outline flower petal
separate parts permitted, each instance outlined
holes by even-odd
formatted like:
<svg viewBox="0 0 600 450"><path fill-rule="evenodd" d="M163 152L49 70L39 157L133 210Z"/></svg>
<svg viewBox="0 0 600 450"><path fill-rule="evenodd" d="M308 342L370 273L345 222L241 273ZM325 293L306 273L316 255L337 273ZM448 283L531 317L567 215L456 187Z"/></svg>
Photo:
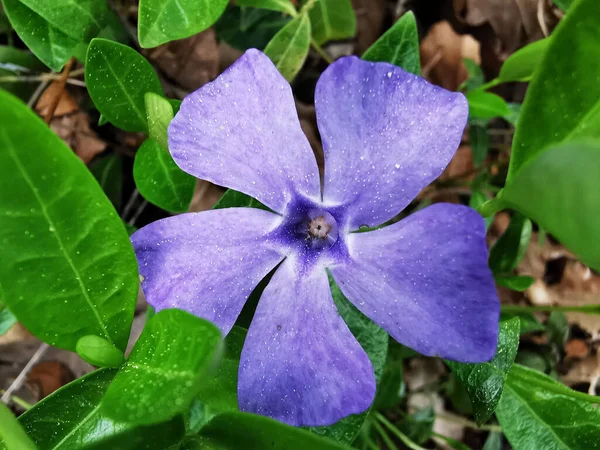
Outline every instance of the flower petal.
<svg viewBox="0 0 600 450"><path fill-rule="evenodd" d="M493 278L487 264L488 253L485 240L485 227L482 219L477 212L464 206L440 203L424 209L393 225L372 232L348 234L350 262L329 269L345 296L362 312L387 331L393 338L425 355L442 357L463 362L481 362L490 360L495 354L498 333L499 303Z"/></svg>
<svg viewBox="0 0 600 450"><path fill-rule="evenodd" d="M315 95L315 105L319 130L323 141L325 158L324 202L348 205L351 229L355 230L362 225L374 226L382 224L396 215L413 200L419 191L439 176L452 158L460 142L468 114L467 102L462 94L447 91L390 64L365 62L353 56L339 59L323 73L317 84Z"/></svg>
<svg viewBox="0 0 600 450"><path fill-rule="evenodd" d="M202 87L185 98L178 113L169 125L168 132L169 148L174 159L181 169L199 178L240 191L257 199L275 211L283 212L285 206L295 192L314 198L320 198L320 181L316 160L309 143L300 126L290 86L267 56L257 50L250 49L214 81Z"/></svg>
<svg viewBox="0 0 600 450"><path fill-rule="evenodd" d="M231 329L249 295L255 286L284 258L264 236L281 222L281 217L263 210L247 208L231 208L197 213L189 213L171 217L151 223L134 233L131 238L137 258L146 300L158 311L167 308L179 308L215 323L224 335Z"/></svg>
<svg viewBox="0 0 600 450"><path fill-rule="evenodd" d="M292 258L287 258L277 270L262 295L248 333L241 357L238 386L239 405L241 410L266 415L295 426L312 426L329 425L348 415L362 412L371 405L375 392L375 379L371 362L338 313L331 294L327 274L324 268L318 268L309 273L298 276Z"/></svg>

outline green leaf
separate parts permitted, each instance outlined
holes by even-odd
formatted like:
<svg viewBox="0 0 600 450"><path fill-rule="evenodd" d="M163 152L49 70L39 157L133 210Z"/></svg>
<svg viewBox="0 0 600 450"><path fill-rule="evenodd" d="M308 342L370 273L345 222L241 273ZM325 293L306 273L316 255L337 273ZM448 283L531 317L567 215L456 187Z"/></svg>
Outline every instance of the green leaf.
<svg viewBox="0 0 600 450"><path fill-rule="evenodd" d="M123 353L108 341L96 335L89 335L79 339L76 345L76 350L82 359L93 365L100 367L118 367L122 365L125 360Z"/></svg>
<svg viewBox="0 0 600 450"><path fill-rule="evenodd" d="M130 47L104 39L96 38L90 43L86 57L85 74L85 81L91 98L103 117L114 125L126 131L147 131L147 120L144 97L147 92L151 92L162 95L162 88L156 72L146 59Z"/></svg>
<svg viewBox="0 0 600 450"><path fill-rule="evenodd" d="M189 207L193 196L196 183L196 179L179 168L167 150L163 150L155 141L149 138L141 145L136 154L134 162L133 173L136 186L143 197L151 203L163 209L173 212L185 212Z"/></svg>
<svg viewBox="0 0 600 450"><path fill-rule="evenodd" d="M0 77L10 77L25 76L46 70L44 64L34 55L28 51L22 50L7 46L0 46ZM0 82L0 87L25 100L29 99L36 88L36 83L20 82Z"/></svg>
<svg viewBox="0 0 600 450"><path fill-rule="evenodd" d="M10 310L2 305L0 305L0 336L6 333L17 321L16 317L10 312Z"/></svg>
<svg viewBox="0 0 600 450"><path fill-rule="evenodd" d="M297 13L295 6L288 0L235 0L235 2L238 6L258 8L285 13L291 16L295 16Z"/></svg>
<svg viewBox="0 0 600 450"><path fill-rule="evenodd" d="M68 36L50 24L43 18L23 4L20 0L2 0L5 12L16 32L21 39L32 52L46 65L53 70L59 72L72 55L75 48L79 43L79 41Z"/></svg>
<svg viewBox="0 0 600 450"><path fill-rule="evenodd" d="M472 192L472 194L469 200L469 206L474 209L478 211L478 208L489 200L485 194L482 191L476 190ZM494 217L492 215L488 217L484 217L485 227L486 225L486 230L489 228L493 221Z"/></svg>
<svg viewBox="0 0 600 450"><path fill-rule="evenodd" d="M435 420L435 413L433 407L429 407L418 410L415 412L404 417L397 425L399 429L413 441L418 444L422 444L431 438L433 427Z"/></svg>
<svg viewBox="0 0 600 450"><path fill-rule="evenodd" d="M505 101L499 96L495 94L479 90L476 90L465 93L469 104L469 118L488 119L498 117L502 117L511 114L511 111Z"/></svg>
<svg viewBox="0 0 600 450"><path fill-rule="evenodd" d="M55 0L51 1L29 0L18 0L23 4L42 17L51 25L70 37L78 41L86 41L97 35L104 27L109 11L106 1L88 0Z"/></svg>
<svg viewBox="0 0 600 450"><path fill-rule="evenodd" d="M382 376L388 350L388 334L377 325L365 316L346 299L330 274L329 279L332 295L339 313L346 323L348 327L369 357L373 366L376 380L379 381ZM348 444L353 442L365 421L369 411L366 411L360 414L352 415L344 418L331 426L310 428L313 432L340 442Z"/></svg>
<svg viewBox="0 0 600 450"><path fill-rule="evenodd" d="M597 19L600 15L600 3L596 0L581 0L574 5L553 33L544 56L528 89L523 105L513 142L507 182L511 181L521 170L527 162L536 158L557 144L585 137L600 137L600 85L596 76L600 71L600 36Z"/></svg>
<svg viewBox="0 0 600 450"><path fill-rule="evenodd" d="M564 11L567 11L575 1L576 0L553 0L553 3L557 6Z"/></svg>
<svg viewBox="0 0 600 450"><path fill-rule="evenodd" d="M520 323L518 318L500 323L500 330L497 351L495 357L489 362L478 364L466 364L450 361L445 362L460 380L466 388L473 407L475 419L478 425L485 423L492 415L501 397L507 375L514 361L517 352L519 341Z"/></svg>
<svg viewBox="0 0 600 450"><path fill-rule="evenodd" d="M270 210L260 202L252 197L237 191L230 189L228 189L214 206L213 209L218 209L234 207L250 207L268 210Z"/></svg>
<svg viewBox="0 0 600 450"><path fill-rule="evenodd" d="M148 129L150 137L163 149L168 151L167 127L174 116L173 108L171 104L168 100L161 96L151 92L145 94L145 105L148 123Z"/></svg>
<svg viewBox="0 0 600 450"><path fill-rule="evenodd" d="M506 59L501 68L498 78L501 82L522 81L529 81L533 75L534 72L540 63L550 42L550 38L545 38L529 44L513 53Z"/></svg>
<svg viewBox="0 0 600 450"><path fill-rule="evenodd" d="M483 85L485 80L483 72L480 66L473 60L468 58L464 58L463 61L468 73L468 78L460 87L461 90L464 89L468 92L472 91L478 88Z"/></svg>
<svg viewBox="0 0 600 450"><path fill-rule="evenodd" d="M269 57L281 73L288 81L292 80L302 67L309 51L311 26L310 20L306 14L301 14L285 25L274 37L273 37L264 50L265 54Z"/></svg>
<svg viewBox="0 0 600 450"><path fill-rule="evenodd" d="M526 312L513 313L511 312L501 312L501 321L505 321L513 318L518 317L520 321L520 333L523 334L536 331L542 331L546 328L538 321L532 313Z"/></svg>
<svg viewBox="0 0 600 450"><path fill-rule="evenodd" d="M131 244L121 220L85 165L27 106L9 94L0 92L0 228L0 246L2 250L2 263L0 267L0 295L11 311L28 330L41 339L60 348L74 351L77 340L83 336L93 334L104 337L121 350L125 349L136 303L138 287L137 264Z"/></svg>
<svg viewBox="0 0 600 450"><path fill-rule="evenodd" d="M0 448L8 450L38 450L35 445L27 435L10 410L3 402L0 402Z"/></svg>
<svg viewBox="0 0 600 450"><path fill-rule="evenodd" d="M552 311L550 315L546 324L547 334L548 332L548 338L550 342L560 349L563 349L564 345L567 341L569 333L569 324L567 319L564 313L556 311Z"/></svg>
<svg viewBox="0 0 600 450"><path fill-rule="evenodd" d="M405 392L403 373L403 364L405 357L404 353L397 350L397 347L390 345L388 347L388 353L381 377L378 384L376 395L372 408L376 410L386 409L394 407L404 398Z"/></svg>
<svg viewBox="0 0 600 450"><path fill-rule="evenodd" d="M114 369L101 369L74 381L64 386L38 403L19 417L19 421L33 441L37 444L40 450L68 450L78 448L83 444L88 444L124 430L128 426L113 421L101 413L99 406L102 398L116 372Z"/></svg>
<svg viewBox="0 0 600 450"><path fill-rule="evenodd" d="M508 228L496 242L490 251L489 260L489 265L492 271L496 275L501 275L511 272L516 268L523 258L530 242L532 231L532 224L529 219L519 214L515 214L511 219L510 223Z"/></svg>
<svg viewBox="0 0 600 450"><path fill-rule="evenodd" d="M490 432L487 439L486 440L483 447L483 450L502 450L502 433L496 432Z"/></svg>
<svg viewBox="0 0 600 450"><path fill-rule="evenodd" d="M140 0L139 9L138 36L141 47L146 48L152 48L171 41L186 38L198 33L210 27L221 16L229 0Z"/></svg>
<svg viewBox="0 0 600 450"><path fill-rule="evenodd" d="M101 188L117 210L120 208L122 200L122 186L123 182L122 165L122 159L118 154L114 153L94 160L90 166L90 170L98 182Z"/></svg>
<svg viewBox="0 0 600 450"><path fill-rule="evenodd" d="M136 343L125 365L121 368L107 392L103 402L102 411L115 420L137 425L146 425L163 422L186 410L200 390L207 371L218 356L221 346L220 331L211 323L178 309L167 309L159 312L147 323L139 339Z"/></svg>
<svg viewBox="0 0 600 450"><path fill-rule="evenodd" d="M340 450L348 448L329 440L325 439L304 430L292 427L263 416L239 412L229 412L216 416L201 429L199 436L202 448L208 450L239 449L241 445L246 450L335 450Z"/></svg>
<svg viewBox="0 0 600 450"><path fill-rule="evenodd" d="M322 44L330 40L337 40L351 38L355 36L356 32L356 17L350 0L318 0L309 12L310 22L312 26L312 35L314 39L318 44Z"/></svg>
<svg viewBox="0 0 600 450"><path fill-rule="evenodd" d="M412 11L408 11L387 31L373 44L363 53L362 59L375 62L387 62L398 66L411 73L418 75L420 74L420 59L418 33L415 17Z"/></svg>
<svg viewBox="0 0 600 450"><path fill-rule="evenodd" d="M90 445L84 446L82 450L163 450L167 449L172 450L180 450L179 446L185 434L185 427L184 422L181 416L178 416L169 421L150 426L125 428L121 432L113 434Z"/></svg>
<svg viewBox="0 0 600 450"><path fill-rule="evenodd" d="M488 120L474 119L469 120L469 137L473 158L474 164L479 167L486 159L489 149Z"/></svg>
<svg viewBox="0 0 600 450"><path fill-rule="evenodd" d="M533 277L527 276L499 276L495 278L496 283L507 288L512 290L521 292L526 290L532 285L535 280Z"/></svg>
<svg viewBox="0 0 600 450"><path fill-rule="evenodd" d="M515 364L509 373L501 400L495 413L508 440L513 448L520 450L539 450L594 449L600 441L600 411L593 403L593 397L574 391L539 372Z"/></svg>
<svg viewBox="0 0 600 450"><path fill-rule="evenodd" d="M566 143L546 151L524 166L515 177L511 179L495 199L496 208L512 208L529 217L554 236L564 245L577 255L581 261L596 270L600 270L600 223L592 212L600 210L600 142L596 141Z"/></svg>

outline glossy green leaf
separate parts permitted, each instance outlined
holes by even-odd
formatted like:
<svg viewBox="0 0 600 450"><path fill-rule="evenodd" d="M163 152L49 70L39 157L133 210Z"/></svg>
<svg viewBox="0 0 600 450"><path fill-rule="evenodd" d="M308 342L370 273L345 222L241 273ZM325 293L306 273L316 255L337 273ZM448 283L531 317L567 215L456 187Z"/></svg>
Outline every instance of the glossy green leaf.
<svg viewBox="0 0 600 450"><path fill-rule="evenodd" d="M6 333L17 321L16 317L11 313L9 309L4 306L0 304L0 336Z"/></svg>
<svg viewBox="0 0 600 450"><path fill-rule="evenodd" d="M558 348L563 349L566 342L567 342L569 334L569 323L564 313L557 311L552 311L546 323L546 328L548 336L548 340Z"/></svg>
<svg viewBox="0 0 600 450"><path fill-rule="evenodd" d="M95 159L90 166L90 170L98 182L104 192L117 210L120 208L122 200L123 169L122 164L122 159L118 154L114 153L107 156Z"/></svg>
<svg viewBox="0 0 600 450"><path fill-rule="evenodd" d="M465 93L469 104L469 118L485 119L489 119L497 117L502 117L511 113L510 109L504 100L499 96L495 94L479 90L476 90Z"/></svg>
<svg viewBox="0 0 600 450"><path fill-rule="evenodd" d="M364 52L362 59L375 62L387 62L398 66L411 73L418 75L420 74L420 62L419 43L417 27L415 17L411 10L402 16L398 21Z"/></svg>
<svg viewBox="0 0 600 450"><path fill-rule="evenodd" d="M536 318L532 313L526 312L512 313L514 312L501 312L501 321L505 321L513 318L518 317L520 321L520 333L522 334L537 331L543 331L545 328Z"/></svg>
<svg viewBox="0 0 600 450"><path fill-rule="evenodd" d="M173 107L169 101L160 95L150 92L145 94L145 105L148 123L148 131L151 138L163 149L168 151L167 127L174 116Z"/></svg>
<svg viewBox="0 0 600 450"><path fill-rule="evenodd" d="M7 450L38 450L35 445L27 435L9 408L2 402L0 402L0 448Z"/></svg>
<svg viewBox="0 0 600 450"><path fill-rule="evenodd" d="M506 274L513 271L523 259L531 238L532 230L532 224L530 220L520 214L515 214L511 219L509 226L496 242L490 251L489 258L489 265L492 271L496 275Z"/></svg>
<svg viewBox="0 0 600 450"><path fill-rule="evenodd" d="M137 264L131 244L121 220L85 165L28 107L9 94L0 91L0 234L2 261L0 268L0 286L3 301L28 330L44 341L64 349L75 350L76 341L82 336L96 334L105 338L123 351L126 346L136 301L138 288Z"/></svg>
<svg viewBox="0 0 600 450"><path fill-rule="evenodd" d="M167 150L163 150L155 141L149 138L140 147L136 154L134 162L133 173L136 186L143 197L151 203L163 209L173 212L184 212L188 209L192 199L196 183L196 179L179 168Z"/></svg>
<svg viewBox="0 0 600 450"><path fill-rule="evenodd" d="M346 323L348 327L369 357L374 369L376 380L379 381L382 376L388 350L388 334L359 311L346 299L329 273L329 278L332 295L339 313ZM353 442L365 421L369 411L349 416L330 426L324 427L311 427L311 431L339 442L349 444Z"/></svg>
<svg viewBox="0 0 600 450"><path fill-rule="evenodd" d="M302 67L309 51L310 43L311 24L307 14L301 14L295 18L284 26L272 39L265 48L264 52L272 61L281 73L288 81L292 80Z"/></svg>
<svg viewBox="0 0 600 450"><path fill-rule="evenodd" d="M390 344L388 347L388 352L382 374L377 387L376 396L372 407L376 410L386 409L394 407L404 398L405 392L403 373L403 364L405 357L404 352L398 351L399 343L396 347Z"/></svg>
<svg viewBox="0 0 600 450"><path fill-rule="evenodd" d="M600 223L593 212L600 210L600 141L586 141L584 142L570 142L546 151L524 166L519 172L506 186L495 200L496 208L512 208L529 217L554 236L563 244L577 255L583 262L596 270L600 270Z"/></svg>
<svg viewBox="0 0 600 450"><path fill-rule="evenodd" d="M182 450L180 445L185 433L185 427L184 422L181 416L177 416L169 421L149 426L137 427L127 427L121 431L84 447L80 450L163 450L167 449L172 450Z"/></svg>
<svg viewBox="0 0 600 450"><path fill-rule="evenodd" d="M496 411L496 415L509 442L515 450L579 450L596 448L600 439L600 411L592 402L592 397L574 391L540 372L515 364L509 373L501 400Z"/></svg>
<svg viewBox="0 0 600 450"><path fill-rule="evenodd" d="M220 331L211 323L178 309L167 309L159 312L147 323L139 339L136 343L125 365L121 368L107 392L103 402L102 411L115 420L137 425L145 425L164 422L187 409L200 390L207 371L215 362L219 355L221 347Z"/></svg>
<svg viewBox="0 0 600 450"><path fill-rule="evenodd" d="M250 207L269 210L269 209L257 200L247 195L237 191L230 189L228 189L214 206L213 209L219 209L233 207Z"/></svg>
<svg viewBox="0 0 600 450"><path fill-rule="evenodd" d="M104 27L106 18L109 14L109 10L106 2L95 0L54 0L50 1L38 0L18 0L23 4L42 17L51 25L70 37L78 41L86 41L97 35Z"/></svg>
<svg viewBox="0 0 600 450"><path fill-rule="evenodd" d="M469 206L476 210L482 205L489 200L485 194L482 191L476 190L472 192L472 194L469 200ZM485 227L486 225L486 230L489 228L493 221L494 217L492 215L488 217L484 217Z"/></svg>
<svg viewBox="0 0 600 450"><path fill-rule="evenodd" d="M486 159L489 149L488 122L487 120L477 119L471 119L469 122L469 137L474 163L476 166L480 166Z"/></svg>
<svg viewBox="0 0 600 450"><path fill-rule="evenodd" d="M468 75L467 80L464 81L459 88L459 90L473 91L483 85L485 80L483 72L479 64L473 60L468 58L464 58L463 62L467 70Z"/></svg>
<svg viewBox="0 0 600 450"><path fill-rule="evenodd" d="M322 44L327 41L345 39L354 37L356 33L356 16L350 0L318 0L309 12L310 20L312 27L312 36L318 44Z"/></svg>
<svg viewBox="0 0 600 450"><path fill-rule="evenodd" d="M20 0L1 0L5 11L15 31L31 51L46 65L54 71L60 71L69 58L73 55L75 47L79 44L78 40L68 36L61 31L50 24L46 20L23 4Z"/></svg>
<svg viewBox="0 0 600 450"><path fill-rule="evenodd" d="M600 71L600 36L597 19L600 15L600 3L596 0L579 0L569 11L554 32L538 70L532 80L527 92L514 138L507 182L511 181L529 160L531 161L557 144L585 137L600 137L600 86L597 75Z"/></svg>
<svg viewBox="0 0 600 450"><path fill-rule="evenodd" d="M567 11L575 1L576 0L553 0L553 3L557 6L564 11Z"/></svg>
<svg viewBox="0 0 600 450"><path fill-rule="evenodd" d="M521 292L526 290L532 285L535 280L533 277L527 276L499 276L494 278L497 284L505 287L512 290Z"/></svg>
<svg viewBox="0 0 600 450"><path fill-rule="evenodd" d="M465 364L446 360L446 363L467 389L472 404L476 422L480 425L486 422L494 412L502 394L506 378L516 356L519 342L520 324L518 317L500 324L500 330L497 351L495 357L489 362L478 364Z"/></svg>
<svg viewBox="0 0 600 450"><path fill-rule="evenodd" d="M12 27L10 23L3 10L0 10L0 34L4 34L12 32Z"/></svg>
<svg viewBox="0 0 600 450"><path fill-rule="evenodd" d="M122 352L109 342L107 340L95 335L89 335L79 339L76 345L76 350L82 359L93 365L100 367L112 367L112 368L121 366L125 360Z"/></svg>
<svg viewBox="0 0 600 450"><path fill-rule="evenodd" d="M335 450L343 450L348 448L329 440L315 435L307 431L289 426L263 416L239 412L229 412L216 416L201 429L198 437L201 444L200 448L211 450L237 449L243 446L244 450Z"/></svg>
<svg viewBox="0 0 600 450"><path fill-rule="evenodd" d="M127 429L126 425L115 422L102 414L99 407L101 400L116 372L114 369L101 369L66 385L38 403L19 417L19 421L31 438L41 450L68 450L78 448Z"/></svg>
<svg viewBox="0 0 600 450"><path fill-rule="evenodd" d="M551 38L545 38L529 44L510 55L502 65L498 78L501 82L522 81L529 81L533 75L535 70L541 62Z"/></svg>
<svg viewBox="0 0 600 450"><path fill-rule="evenodd" d="M281 12L293 16L295 16L297 12L295 6L288 0L235 0L235 3L239 6L245 6L249 7L265 9L273 11Z"/></svg>
<svg viewBox="0 0 600 450"><path fill-rule="evenodd" d="M229 0L140 0L139 11L138 34L140 45L144 48L152 48L171 41L186 38L198 33L210 27L221 16Z"/></svg>
<svg viewBox="0 0 600 450"><path fill-rule="evenodd" d="M0 46L0 78L26 76L35 74L47 70L43 63L34 55L28 51L22 50L7 46ZM0 82L0 87L24 100L28 100L38 85L34 83L9 81L5 82Z"/></svg>
<svg viewBox="0 0 600 450"><path fill-rule="evenodd" d="M147 92L151 92L162 95L162 88L157 75L150 63L141 55L133 49L125 45L104 39L97 38L92 40L89 46L86 59L85 74L85 81L91 98L103 117L114 125L126 131L147 131L147 120L144 97Z"/></svg>

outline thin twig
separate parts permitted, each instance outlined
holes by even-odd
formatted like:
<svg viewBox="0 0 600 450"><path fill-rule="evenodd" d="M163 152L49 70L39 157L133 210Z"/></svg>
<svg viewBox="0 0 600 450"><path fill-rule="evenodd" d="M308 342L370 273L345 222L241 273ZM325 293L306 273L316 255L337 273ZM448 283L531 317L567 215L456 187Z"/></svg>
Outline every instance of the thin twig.
<svg viewBox="0 0 600 450"><path fill-rule="evenodd" d="M141 214L148 204L148 200L144 200L140 205L136 211L128 222L128 226L129 225L133 227L135 223Z"/></svg>
<svg viewBox="0 0 600 450"><path fill-rule="evenodd" d="M139 195L139 191L135 188L131 195L122 212L121 217L123 220L127 220L126 219L134 205Z"/></svg>
<svg viewBox="0 0 600 450"><path fill-rule="evenodd" d="M15 395L12 395L11 398L12 402L26 410L27 410L33 407L35 405L33 405L21 398ZM2 389L0 389L0 393L4 394L6 391Z"/></svg>
<svg viewBox="0 0 600 450"><path fill-rule="evenodd" d="M41 94L42 94L48 85L50 81L42 81L37 87L36 89L31 96L27 104L28 108L33 108Z"/></svg>
<svg viewBox="0 0 600 450"><path fill-rule="evenodd" d="M8 404L14 392L20 388L24 382L28 374L33 367L33 366L37 364L49 347L49 345L45 343L42 343L14 381L11 384L1 397L1 401Z"/></svg>
<svg viewBox="0 0 600 450"><path fill-rule="evenodd" d="M31 82L48 81L52 81L61 79L62 74L50 74L46 73L37 75L25 76L12 75L0 77L0 82L5 83L22 83ZM66 79L67 84L73 85L81 87L85 87L86 86L84 81L79 80L71 78Z"/></svg>

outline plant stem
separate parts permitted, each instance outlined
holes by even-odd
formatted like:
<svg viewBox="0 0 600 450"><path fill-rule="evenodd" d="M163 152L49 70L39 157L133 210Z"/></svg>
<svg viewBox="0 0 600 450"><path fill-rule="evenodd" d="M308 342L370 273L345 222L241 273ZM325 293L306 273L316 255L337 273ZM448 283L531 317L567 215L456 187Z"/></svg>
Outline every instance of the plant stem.
<svg viewBox="0 0 600 450"><path fill-rule="evenodd" d="M496 86L503 83L502 82L502 81L497 78L495 78L480 86L477 90L487 90Z"/></svg>
<svg viewBox="0 0 600 450"><path fill-rule="evenodd" d="M579 312L589 314L600 314L600 305L563 306L548 305L530 306L505 305L501 305L501 311L505 313L535 312Z"/></svg>
<svg viewBox="0 0 600 450"><path fill-rule="evenodd" d="M30 82L51 81L61 79L62 74L52 74L46 73L33 76L18 76L14 75L4 76L0 77L0 83L11 83ZM66 83L82 87L85 87L85 83L84 81L68 78L66 81Z"/></svg>
<svg viewBox="0 0 600 450"><path fill-rule="evenodd" d="M19 389L25 380L26 377L35 364L37 364L49 347L49 345L43 342L39 347L26 365L4 393L1 398L1 402L8 403L12 396L13 392Z"/></svg>
<svg viewBox="0 0 600 450"><path fill-rule="evenodd" d="M443 420L456 423L468 428L478 430L483 430L493 432L501 432L502 430L500 426L491 424L487 425L483 424L484 425L479 426L475 423L467 419L457 416L442 414L437 413L436 416Z"/></svg>
<svg viewBox="0 0 600 450"><path fill-rule="evenodd" d="M33 407L34 405L15 395L12 395L11 398L12 402L20 406L24 409L27 410ZM4 394L6 391L2 389L0 389L0 393Z"/></svg>
<svg viewBox="0 0 600 450"><path fill-rule="evenodd" d="M386 433L379 423L375 422L374 421L374 426L376 430L379 434L387 446L390 450L397 450L396 446Z"/></svg>
<svg viewBox="0 0 600 450"><path fill-rule="evenodd" d="M314 39L311 39L311 45L314 50L329 64L333 63L333 60L324 50Z"/></svg>
<svg viewBox="0 0 600 450"><path fill-rule="evenodd" d="M427 450L423 447L422 447L414 442L407 436L403 433L380 413L376 412L375 415L376 419L380 421L384 425L399 439L409 448L412 450ZM380 425L376 422L374 422L374 425L378 430L381 429Z"/></svg>

